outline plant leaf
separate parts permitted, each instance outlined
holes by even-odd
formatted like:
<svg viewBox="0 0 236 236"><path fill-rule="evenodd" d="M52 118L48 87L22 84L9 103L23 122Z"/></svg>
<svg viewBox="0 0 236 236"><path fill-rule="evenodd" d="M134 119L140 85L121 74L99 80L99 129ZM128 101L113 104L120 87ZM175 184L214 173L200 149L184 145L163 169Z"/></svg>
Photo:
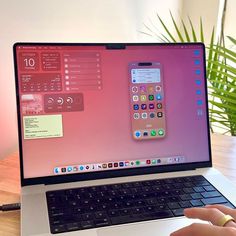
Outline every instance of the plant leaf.
<svg viewBox="0 0 236 236"><path fill-rule="evenodd" d="M178 28L175 20L171 12L170 10L170 12L171 18L176 31L181 42L184 42L183 36L181 34L179 28Z"/></svg>
<svg viewBox="0 0 236 236"><path fill-rule="evenodd" d="M197 42L197 39L195 31L191 20L189 16L188 17L191 27L193 39L194 42Z"/></svg>
<svg viewBox="0 0 236 236"><path fill-rule="evenodd" d="M227 37L230 41L236 45L236 39L232 38L231 36L227 36Z"/></svg>
<svg viewBox="0 0 236 236"><path fill-rule="evenodd" d="M162 25L166 32L174 43L175 42L177 41L175 39L168 29L158 14L157 15L157 16Z"/></svg>
<svg viewBox="0 0 236 236"><path fill-rule="evenodd" d="M200 18L200 34L201 42L204 43L204 36L203 29L202 18Z"/></svg>
<svg viewBox="0 0 236 236"><path fill-rule="evenodd" d="M186 26L183 20L181 18L181 20L183 27L185 35L187 42L191 42L188 31L187 30Z"/></svg>

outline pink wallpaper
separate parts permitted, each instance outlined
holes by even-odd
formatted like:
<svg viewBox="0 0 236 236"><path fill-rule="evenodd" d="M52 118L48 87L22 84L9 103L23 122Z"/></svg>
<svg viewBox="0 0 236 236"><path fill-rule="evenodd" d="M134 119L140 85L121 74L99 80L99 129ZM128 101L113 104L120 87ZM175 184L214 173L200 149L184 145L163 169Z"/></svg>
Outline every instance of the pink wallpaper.
<svg viewBox="0 0 236 236"><path fill-rule="evenodd" d="M44 82L48 74L52 74L58 90L44 91L40 88L30 91L28 87L23 91L24 84L20 83L20 95L33 94L42 98L37 105L36 99L29 111L28 115L45 115L62 114L62 121L63 137L47 138L24 139L24 133L22 131L24 171L26 178L53 175L53 167L60 166L126 160L132 160L159 157L166 157L174 155L181 155L185 157L187 162L206 161L208 158L207 123L206 125L204 77L202 49L199 45L195 46L190 45L183 49L178 46L154 46L147 48L141 46L129 47L125 50L107 50L102 46L94 47L88 51L97 54L99 70L93 71L99 79L91 78L91 83L87 84L86 77L82 80L80 86L66 84L66 75L63 58L72 56L63 54L73 49L56 49L52 48L48 49L18 49L18 57L21 66L17 73L19 77L28 83L27 76L36 73ZM131 109L129 92L129 72L128 68L129 62L138 62L159 61L162 66L166 128L166 134L164 138L158 139L137 141L132 138L131 125ZM54 107L50 104L45 106L47 95L62 95L67 93L79 93L83 98L83 108L59 107ZM30 68L22 69L22 60L27 59L19 57L22 52L37 52L37 64L31 72ZM88 75L94 68L86 68L86 60L79 58L83 66L81 74ZM55 50L56 53L51 61L47 58L42 59L43 52L51 52ZM30 110L37 106L41 111L36 114ZM73 47L75 53L86 47ZM43 65L39 60L44 60L48 67L43 69ZM81 58L89 58L94 62L93 54ZM74 69L69 67L69 73ZM22 117L27 115L23 113Z"/></svg>

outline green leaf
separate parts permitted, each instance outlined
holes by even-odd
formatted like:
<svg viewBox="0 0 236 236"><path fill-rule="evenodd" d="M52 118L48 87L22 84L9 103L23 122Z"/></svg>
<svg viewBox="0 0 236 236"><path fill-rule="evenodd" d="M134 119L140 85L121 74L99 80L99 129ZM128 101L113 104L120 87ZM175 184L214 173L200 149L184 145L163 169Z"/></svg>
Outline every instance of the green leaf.
<svg viewBox="0 0 236 236"><path fill-rule="evenodd" d="M225 91L219 89L219 91L223 92L220 94L221 93L217 93L215 92L211 93L211 95L221 99L223 101L225 102L223 103L227 102L227 104L231 104L231 105L236 107L236 99L228 97L227 94L222 93ZM224 108L224 105L222 105L222 108ZM215 91L217 91L216 89Z"/></svg>
<svg viewBox="0 0 236 236"><path fill-rule="evenodd" d="M235 81L236 78L234 78L236 77L232 75L227 73L228 72L221 72L222 75L225 75L229 78ZM215 77L209 78L210 83L211 82L216 82L216 80L217 76L213 76ZM219 70L218 69L214 69L213 67L212 71L217 75L217 73ZM216 62L215 64L217 64ZM219 82L219 79L218 80Z"/></svg>
<svg viewBox="0 0 236 236"><path fill-rule="evenodd" d="M213 101L209 101L210 103L220 108L227 108L235 112L236 112L236 107L234 105L230 105L226 104Z"/></svg>
<svg viewBox="0 0 236 236"><path fill-rule="evenodd" d="M189 16L188 15L189 22L191 26L192 34L194 43L195 42L197 42L197 39L195 31L191 20Z"/></svg>
<svg viewBox="0 0 236 236"><path fill-rule="evenodd" d="M227 48L224 43L218 42L214 40L215 36L215 30L213 26L212 29L211 38L209 43L205 43L204 32L204 26L202 18L200 18L199 27L200 25L200 35L199 40L206 44L206 69L207 75L208 97L210 128L213 133L216 128L220 128L223 133L226 134L236 135L236 51L231 48ZM163 28L163 32L159 32L159 29L153 25L152 28L146 26L147 33L153 37L161 39L166 42L177 42L178 40L182 42L196 42L198 41L195 28L194 27L190 17L187 18L190 25L189 31L185 23L181 18L182 32L171 12L170 13L170 17L174 26L174 33L176 32L177 37L170 31L165 23L157 13L157 16ZM236 46L236 39L230 36L226 37Z"/></svg>
<svg viewBox="0 0 236 236"><path fill-rule="evenodd" d="M212 49L214 44L214 33L215 35L214 30L214 26L212 32L211 36L210 47L208 47L209 51L208 49L208 62L210 59L211 61L213 57L213 53ZM210 71L212 65L209 61L207 64L207 72L209 75Z"/></svg>
<svg viewBox="0 0 236 236"><path fill-rule="evenodd" d="M186 26L183 20L181 18L181 20L183 27L185 35L187 42L191 42L188 31L187 30Z"/></svg>
<svg viewBox="0 0 236 236"><path fill-rule="evenodd" d="M158 14L157 15L157 16L159 20L164 28L166 32L174 43L175 42L177 41L175 39L168 29Z"/></svg>
<svg viewBox="0 0 236 236"><path fill-rule="evenodd" d="M184 40L180 32L179 28L178 28L174 18L171 12L170 10L170 12L171 18L174 25L176 31L181 42L184 42Z"/></svg>
<svg viewBox="0 0 236 236"><path fill-rule="evenodd" d="M203 29L202 18L200 18L200 34L201 42L204 43L204 34Z"/></svg>
<svg viewBox="0 0 236 236"><path fill-rule="evenodd" d="M139 31L142 33L150 36L155 37L159 40L162 40L160 41L164 42L166 41L162 39L164 38L162 38L157 34L148 26L145 24L143 24L144 26L148 31L148 32Z"/></svg>
<svg viewBox="0 0 236 236"><path fill-rule="evenodd" d="M231 36L227 36L227 37L230 41L236 45L236 39L232 38Z"/></svg>
<svg viewBox="0 0 236 236"><path fill-rule="evenodd" d="M236 62L236 58L234 57L236 57L236 53L234 52L233 51L221 46L216 47L218 48L212 48L212 52L213 51L220 53L218 54L226 58L227 59L232 60L230 61Z"/></svg>
<svg viewBox="0 0 236 236"><path fill-rule="evenodd" d="M223 62L215 61L211 61L207 60L213 64L218 65L218 66L226 71L227 75L229 75L228 72L232 73L232 74L236 75L236 68L232 67L233 66L228 66L228 65L221 63ZM224 71L221 72L224 73Z"/></svg>

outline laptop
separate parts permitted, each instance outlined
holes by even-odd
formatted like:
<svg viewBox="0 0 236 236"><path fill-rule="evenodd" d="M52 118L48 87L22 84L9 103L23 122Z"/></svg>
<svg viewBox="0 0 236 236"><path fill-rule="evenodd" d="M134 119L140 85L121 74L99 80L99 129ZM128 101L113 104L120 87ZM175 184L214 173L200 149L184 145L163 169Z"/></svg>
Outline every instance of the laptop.
<svg viewBox="0 0 236 236"><path fill-rule="evenodd" d="M21 236L75 235L82 236L138 235L168 235L173 231L197 221L188 219L183 216L183 209L210 204L223 204L233 208L236 204L236 189L225 177L212 167L208 112L207 89L204 45L200 43L168 44L143 43L103 44L37 43L15 43L14 48L14 59L18 120L21 178Z"/></svg>

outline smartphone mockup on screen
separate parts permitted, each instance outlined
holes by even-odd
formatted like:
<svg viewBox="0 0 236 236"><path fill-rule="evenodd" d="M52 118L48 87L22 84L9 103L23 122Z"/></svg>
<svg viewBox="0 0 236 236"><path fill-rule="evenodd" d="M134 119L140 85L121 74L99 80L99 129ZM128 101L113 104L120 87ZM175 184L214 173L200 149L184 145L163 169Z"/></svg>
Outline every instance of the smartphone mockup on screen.
<svg viewBox="0 0 236 236"><path fill-rule="evenodd" d="M131 123L131 127L132 137L136 140L146 140L162 138L166 137L166 128L164 95L163 78L162 67L160 63L152 61L153 62L131 62L129 65L129 90L131 109L130 108Z"/></svg>

